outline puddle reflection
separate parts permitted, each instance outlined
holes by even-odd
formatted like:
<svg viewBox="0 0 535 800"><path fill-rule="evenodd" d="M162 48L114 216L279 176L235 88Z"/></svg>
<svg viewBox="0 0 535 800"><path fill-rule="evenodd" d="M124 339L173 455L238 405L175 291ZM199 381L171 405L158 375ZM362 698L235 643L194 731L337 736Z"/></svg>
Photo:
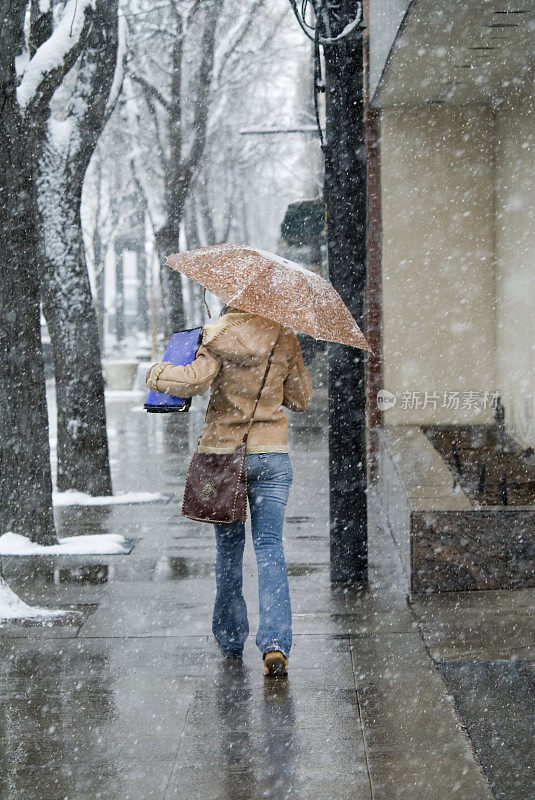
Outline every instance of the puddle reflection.
<svg viewBox="0 0 535 800"><path fill-rule="evenodd" d="M155 579L180 579L188 577L190 572L186 559L181 556L162 556L156 561L154 572Z"/></svg>
<svg viewBox="0 0 535 800"><path fill-rule="evenodd" d="M54 560L54 556L50 557L36 556L32 558L25 558L20 564L16 563L10 565L9 573L11 580L15 579L23 586L27 581L33 589L44 586L55 585L104 585L114 576L114 567L108 564L99 563L81 564L72 564L60 567L58 563L51 563L50 559Z"/></svg>
<svg viewBox="0 0 535 800"><path fill-rule="evenodd" d="M300 577L305 576L324 569L324 566L321 564L317 564L297 563L287 562L287 572L288 576L293 577Z"/></svg>
<svg viewBox="0 0 535 800"><path fill-rule="evenodd" d="M297 735L294 704L290 691L290 683L288 678L279 678L264 681L264 696L262 736L264 743L266 773L265 778L266 787L263 796L277 800L291 796L292 792L292 782L295 772L296 740Z"/></svg>
<svg viewBox="0 0 535 800"><path fill-rule="evenodd" d="M180 580L185 578L198 577L205 577L214 575L214 567L212 562L193 562L182 556L171 556L163 555L155 562L153 575L155 580Z"/></svg>
<svg viewBox="0 0 535 800"><path fill-rule="evenodd" d="M231 800L246 797L260 797L282 800L291 795L294 770L296 739L295 711L290 691L290 684L287 678L264 680L263 694L259 698L257 685L252 691L249 670L240 662L221 661L215 686L221 768L223 772L222 783L222 797Z"/></svg>
<svg viewBox="0 0 535 800"><path fill-rule="evenodd" d="M143 576L156 582L165 581L174 581L202 577L211 577L214 573L213 562L192 561L183 556L171 556L163 555L156 559L147 559L132 557L126 560L109 561L111 563L80 563L61 566L58 563L42 557L25 558L21 563L13 562L9 565L9 574L11 582L17 582L22 588L27 581L33 588L54 585L102 586L115 581L127 581L138 575Z"/></svg>
<svg viewBox="0 0 535 800"><path fill-rule="evenodd" d="M254 798L256 785L255 764L251 728L253 715L251 686L248 671L242 662L221 660L215 682L215 693L220 757L221 761L223 798L235 798L239 792Z"/></svg>
<svg viewBox="0 0 535 800"><path fill-rule="evenodd" d="M91 564L89 565L79 565L68 567L56 567L51 573L52 581L57 584L82 583L96 585L108 583L110 569L108 564Z"/></svg>

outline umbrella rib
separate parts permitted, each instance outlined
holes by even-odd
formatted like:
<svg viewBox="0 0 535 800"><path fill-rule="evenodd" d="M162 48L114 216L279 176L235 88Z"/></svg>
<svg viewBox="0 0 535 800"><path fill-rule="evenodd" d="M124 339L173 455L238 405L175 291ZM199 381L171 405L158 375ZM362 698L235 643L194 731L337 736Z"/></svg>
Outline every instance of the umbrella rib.
<svg viewBox="0 0 535 800"><path fill-rule="evenodd" d="M313 313L314 319L313 324L314 336L316 339L317 327L316 315L315 304L315 294L313 291L311 283L306 279L306 284L309 292L310 304Z"/></svg>

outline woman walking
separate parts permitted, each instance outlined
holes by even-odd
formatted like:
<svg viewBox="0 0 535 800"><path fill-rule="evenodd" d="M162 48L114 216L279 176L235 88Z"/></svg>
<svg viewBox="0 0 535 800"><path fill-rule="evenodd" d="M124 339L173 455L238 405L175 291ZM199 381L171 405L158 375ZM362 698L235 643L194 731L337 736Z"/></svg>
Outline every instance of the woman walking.
<svg viewBox="0 0 535 800"><path fill-rule="evenodd" d="M291 608L282 537L284 518L292 477L287 441L287 417L281 405L293 411L305 411L310 401L312 392L311 381L304 365L298 340L291 329L257 315L235 309L231 309L214 323L204 326L202 343L193 362L183 368L164 363L155 364L147 374L147 386L154 390L185 398L211 391L204 429L198 448L199 453L225 454L234 452L245 437L247 444L246 470L253 543L257 560L259 592L259 626L255 642L262 653L264 675L285 675L292 642ZM215 523L216 547L216 591L212 629L217 643L226 659L240 659L249 631L246 605L242 591L242 564L245 539L245 523Z"/></svg>

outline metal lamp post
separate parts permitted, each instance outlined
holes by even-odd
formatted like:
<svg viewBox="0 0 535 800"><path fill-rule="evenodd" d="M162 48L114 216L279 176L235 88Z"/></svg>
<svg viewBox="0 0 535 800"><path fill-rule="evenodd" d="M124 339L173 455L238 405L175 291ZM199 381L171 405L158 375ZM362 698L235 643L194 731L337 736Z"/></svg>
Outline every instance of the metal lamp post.
<svg viewBox="0 0 535 800"><path fill-rule="evenodd" d="M350 28L360 11L360 4L354 0L328 0L317 18L323 42L326 104L325 181L324 192L327 220L327 249L330 280L352 313L360 328L365 332L366 256L366 163L363 88L363 38L361 26ZM330 345L328 353L329 393L329 444L331 581L365 584L367 577L366 383L366 356L364 352L340 345Z"/></svg>

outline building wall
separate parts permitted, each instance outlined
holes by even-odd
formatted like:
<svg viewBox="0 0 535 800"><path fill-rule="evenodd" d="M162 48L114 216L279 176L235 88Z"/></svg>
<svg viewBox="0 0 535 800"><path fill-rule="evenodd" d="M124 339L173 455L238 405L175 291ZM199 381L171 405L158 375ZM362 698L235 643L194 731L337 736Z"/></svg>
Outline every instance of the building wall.
<svg viewBox="0 0 535 800"><path fill-rule="evenodd" d="M489 420L493 409L476 413L469 407L463 409L464 392L476 392L480 407L484 402L484 393L496 390L495 373L494 158L493 149L494 117L488 106L428 106L416 108L383 109L381 117L381 192L383 231L382 250L384 387L396 395L396 405L385 412L385 423L444 422L450 423ZM427 408L403 408L403 394L414 405L413 392L417 392L422 403L425 391L438 394L438 400L427 403ZM459 408L443 407L443 392L459 392Z"/></svg>
<svg viewBox="0 0 535 800"><path fill-rule="evenodd" d="M497 377L506 411L506 421L521 444L535 446L535 218L534 99L527 90L505 105L500 106L496 113L495 161L496 165L496 230L497 300L496 305Z"/></svg>

